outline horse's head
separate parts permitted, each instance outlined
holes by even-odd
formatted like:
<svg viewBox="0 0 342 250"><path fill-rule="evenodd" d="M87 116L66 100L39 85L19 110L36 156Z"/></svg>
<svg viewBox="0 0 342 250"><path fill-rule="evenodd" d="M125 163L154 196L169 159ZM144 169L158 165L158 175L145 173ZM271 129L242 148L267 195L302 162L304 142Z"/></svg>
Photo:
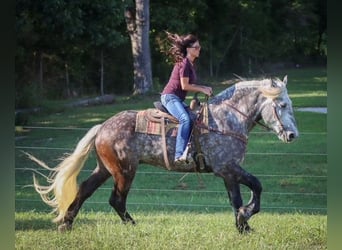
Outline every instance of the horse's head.
<svg viewBox="0 0 342 250"><path fill-rule="evenodd" d="M277 79L269 79L267 85L261 87L260 89L264 97L266 98L262 106L261 114L262 118L267 125L276 133L279 139L285 142L290 142L294 139L299 136L299 134L293 112L292 103L288 95L286 86L287 84L287 76L285 76L283 80Z"/></svg>

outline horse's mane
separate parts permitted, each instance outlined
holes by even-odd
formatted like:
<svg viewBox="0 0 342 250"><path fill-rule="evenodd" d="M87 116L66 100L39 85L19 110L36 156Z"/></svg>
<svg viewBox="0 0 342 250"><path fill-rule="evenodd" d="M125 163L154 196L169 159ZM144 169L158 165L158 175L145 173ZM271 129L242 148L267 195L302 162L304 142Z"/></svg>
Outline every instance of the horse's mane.
<svg viewBox="0 0 342 250"><path fill-rule="evenodd" d="M235 93L237 90L248 89L254 89L259 90L262 94L264 96L268 98L274 99L280 96L286 88L285 86L279 78L264 78L266 79L262 79L256 80L258 79L250 80L241 80L224 90L213 98L212 101L214 103L218 103L231 98Z"/></svg>
<svg viewBox="0 0 342 250"><path fill-rule="evenodd" d="M283 93L286 91L286 84L285 84L278 78L274 78L272 79L267 79L268 81L268 83L260 87L259 89L265 97L269 98L274 99L278 97Z"/></svg>

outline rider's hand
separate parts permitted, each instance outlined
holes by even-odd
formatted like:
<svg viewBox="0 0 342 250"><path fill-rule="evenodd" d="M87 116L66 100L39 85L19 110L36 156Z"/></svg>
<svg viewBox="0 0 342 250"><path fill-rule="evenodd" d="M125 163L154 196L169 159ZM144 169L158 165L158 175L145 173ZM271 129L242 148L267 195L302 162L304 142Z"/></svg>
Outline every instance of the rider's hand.
<svg viewBox="0 0 342 250"><path fill-rule="evenodd" d="M213 92L212 93L212 88L211 87L203 86L203 93L209 96L212 96Z"/></svg>

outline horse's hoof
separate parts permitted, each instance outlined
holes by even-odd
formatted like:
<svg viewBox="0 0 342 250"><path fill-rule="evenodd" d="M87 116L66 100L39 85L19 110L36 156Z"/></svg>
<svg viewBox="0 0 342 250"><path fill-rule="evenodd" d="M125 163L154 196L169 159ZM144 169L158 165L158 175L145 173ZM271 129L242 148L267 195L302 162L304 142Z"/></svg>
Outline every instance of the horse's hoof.
<svg viewBox="0 0 342 250"><path fill-rule="evenodd" d="M126 220L122 220L122 223L125 225L129 224L134 225L136 225L136 222L132 219L124 219Z"/></svg>
<svg viewBox="0 0 342 250"><path fill-rule="evenodd" d="M62 233L69 231L71 231L72 227L72 225L67 223L64 223L58 226L58 231Z"/></svg>
<svg viewBox="0 0 342 250"><path fill-rule="evenodd" d="M239 233L242 234L246 234L251 232L252 231L253 231L247 222L243 223L245 224L239 225L237 226L238 228Z"/></svg>
<svg viewBox="0 0 342 250"><path fill-rule="evenodd" d="M249 218L247 210L245 207L240 207L237 214L237 223L240 225L244 224Z"/></svg>
<svg viewBox="0 0 342 250"><path fill-rule="evenodd" d="M241 207L238 212L237 216L236 217L236 225L239 232L240 233L248 233L252 230L247 222L250 217L248 212L246 208L245 207Z"/></svg>
<svg viewBox="0 0 342 250"><path fill-rule="evenodd" d="M238 229L240 234L247 234L251 233L252 230L251 229L247 224L247 227L242 227Z"/></svg>

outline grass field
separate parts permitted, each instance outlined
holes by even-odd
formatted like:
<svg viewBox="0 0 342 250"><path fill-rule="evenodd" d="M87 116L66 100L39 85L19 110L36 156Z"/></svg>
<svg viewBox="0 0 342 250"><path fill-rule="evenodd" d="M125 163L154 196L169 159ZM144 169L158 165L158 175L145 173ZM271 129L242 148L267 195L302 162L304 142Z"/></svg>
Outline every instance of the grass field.
<svg viewBox="0 0 342 250"><path fill-rule="evenodd" d="M299 139L291 144L283 144L272 134L266 133L260 128L256 128L250 135L247 154L243 167L259 178L263 186L261 212L250 220L250 224L254 230L250 235L239 235L235 228L233 215L222 180L210 174L197 175L171 172L145 165L140 167L128 199L128 209L137 221L137 226L122 225L119 218L107 203L113 183L110 179L90 198L86 201L75 222L73 231L66 234L57 234L55 225L50 221L53 217L49 212L49 208L40 199L31 186L33 169L39 168L24 156L22 150L31 153L51 166L55 166L62 155L73 149L78 141L92 125L100 123L119 111L127 109L141 109L151 107L153 101L159 97L152 95L145 98L135 98L119 97L117 103L110 105L67 109L59 103L51 102L47 104L47 111L29 117L29 128L16 128L16 136L23 136L21 140L16 140L15 161L16 166L16 209L15 213L16 241L16 249L183 249L327 249L327 212L326 205L327 197L326 114L295 111L300 135ZM327 80L325 69L306 69L286 72L289 77L288 91L295 107L317 107L326 106L326 97ZM84 180L95 165L95 159L93 153L79 177L79 181ZM227 86L222 83L215 83L214 88L216 93ZM243 194L246 201L249 197L247 190L242 187Z"/></svg>
<svg viewBox="0 0 342 250"><path fill-rule="evenodd" d="M37 213L17 213L16 218L16 249L139 249L143 250L148 249L154 250L161 249L269 249L326 249L326 220L325 216L292 213L284 215L265 213L256 215L251 223L255 231L247 235L241 235L236 231L233 219L228 212L208 213L178 212L145 212L136 214L137 226L124 225L108 213L100 212L89 212L81 214L75 223L73 231L65 234L58 233L55 226L49 221L50 217L45 214Z"/></svg>

